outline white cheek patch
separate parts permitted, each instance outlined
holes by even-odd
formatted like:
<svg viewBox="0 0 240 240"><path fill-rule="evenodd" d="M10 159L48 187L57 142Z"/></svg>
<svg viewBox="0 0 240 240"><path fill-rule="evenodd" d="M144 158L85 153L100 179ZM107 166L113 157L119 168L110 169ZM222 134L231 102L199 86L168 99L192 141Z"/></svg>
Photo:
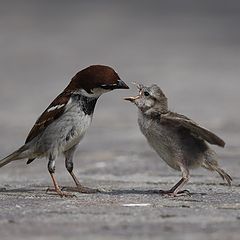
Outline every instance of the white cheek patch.
<svg viewBox="0 0 240 240"><path fill-rule="evenodd" d="M57 105L52 107L47 110L47 112L49 112L53 111L57 109L59 109L65 106L65 104L60 104L62 105Z"/></svg>
<svg viewBox="0 0 240 240"><path fill-rule="evenodd" d="M110 84L112 85L106 84L102 84L101 87L106 87L110 86L113 87L119 85L115 83L116 84Z"/></svg>
<svg viewBox="0 0 240 240"><path fill-rule="evenodd" d="M95 88L91 90L92 93L91 94L87 93L84 89L81 89L75 93L79 93L83 95L84 96L92 98L97 98L99 97L104 93L111 91L112 90L108 90L100 88Z"/></svg>

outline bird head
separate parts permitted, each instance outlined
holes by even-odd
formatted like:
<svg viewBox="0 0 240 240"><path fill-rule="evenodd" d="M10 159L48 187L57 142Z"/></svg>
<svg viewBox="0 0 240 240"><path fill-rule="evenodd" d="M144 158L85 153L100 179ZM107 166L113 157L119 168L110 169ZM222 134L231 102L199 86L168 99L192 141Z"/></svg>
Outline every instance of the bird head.
<svg viewBox="0 0 240 240"><path fill-rule="evenodd" d="M108 66L100 65L93 65L84 69L79 72L74 76L69 84L66 88L65 91L69 91L75 93L80 93L88 97L95 97L97 98L104 93L116 89L128 89L129 87L122 81L118 75L114 70L114 69Z"/></svg>
<svg viewBox="0 0 240 240"><path fill-rule="evenodd" d="M129 97L123 98L135 104L144 114L149 115L156 114L160 114L168 112L168 105L167 98L161 89L161 88L154 84L149 87L145 86L142 84L137 84L137 87L139 91L138 95L133 97Z"/></svg>

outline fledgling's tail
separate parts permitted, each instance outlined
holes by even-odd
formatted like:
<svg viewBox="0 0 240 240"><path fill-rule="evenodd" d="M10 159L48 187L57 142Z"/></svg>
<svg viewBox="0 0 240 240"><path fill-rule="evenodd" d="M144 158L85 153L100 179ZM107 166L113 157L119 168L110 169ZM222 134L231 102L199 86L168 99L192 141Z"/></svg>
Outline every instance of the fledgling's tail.
<svg viewBox="0 0 240 240"><path fill-rule="evenodd" d="M205 158L202 164L202 168L203 167L211 171L216 171L221 177L221 178L227 182L229 186L231 186L232 178L229 174L228 174L222 169L218 166L218 163L216 159L216 153L212 150L208 150L205 155Z"/></svg>
<svg viewBox="0 0 240 240"><path fill-rule="evenodd" d="M26 151L28 150L28 147L25 145L23 146L11 154L4 158L0 160L0 168L4 166L12 161L20 159L23 159L27 157Z"/></svg>

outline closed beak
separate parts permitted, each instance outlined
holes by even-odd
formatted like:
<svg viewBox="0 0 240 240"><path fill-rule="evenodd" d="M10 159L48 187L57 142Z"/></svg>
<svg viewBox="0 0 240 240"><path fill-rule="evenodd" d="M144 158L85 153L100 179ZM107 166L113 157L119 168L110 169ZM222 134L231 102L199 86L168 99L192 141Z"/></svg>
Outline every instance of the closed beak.
<svg viewBox="0 0 240 240"><path fill-rule="evenodd" d="M125 82L121 80L118 80L118 82L116 86L116 89L129 89L129 88Z"/></svg>
<svg viewBox="0 0 240 240"><path fill-rule="evenodd" d="M118 83L110 84L105 84L101 85L101 88L108 90L121 89L129 89L129 88L125 82L119 79L117 82Z"/></svg>

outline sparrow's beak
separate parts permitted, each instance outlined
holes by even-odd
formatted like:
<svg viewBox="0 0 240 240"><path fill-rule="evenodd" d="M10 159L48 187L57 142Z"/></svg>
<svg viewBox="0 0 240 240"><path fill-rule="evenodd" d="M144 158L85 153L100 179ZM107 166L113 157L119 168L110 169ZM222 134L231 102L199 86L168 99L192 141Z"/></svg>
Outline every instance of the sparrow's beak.
<svg viewBox="0 0 240 240"><path fill-rule="evenodd" d="M129 89L129 88L125 82L121 80L118 80L117 85L116 83L115 89Z"/></svg>
<svg viewBox="0 0 240 240"><path fill-rule="evenodd" d="M136 100L141 96L138 95L134 97L126 97L123 99L131 102L135 102L135 100Z"/></svg>
<svg viewBox="0 0 240 240"><path fill-rule="evenodd" d="M102 83L101 88L108 90L121 89L129 89L129 87L125 84L127 83L123 82L120 78L117 82L118 83L110 84L103 84Z"/></svg>

